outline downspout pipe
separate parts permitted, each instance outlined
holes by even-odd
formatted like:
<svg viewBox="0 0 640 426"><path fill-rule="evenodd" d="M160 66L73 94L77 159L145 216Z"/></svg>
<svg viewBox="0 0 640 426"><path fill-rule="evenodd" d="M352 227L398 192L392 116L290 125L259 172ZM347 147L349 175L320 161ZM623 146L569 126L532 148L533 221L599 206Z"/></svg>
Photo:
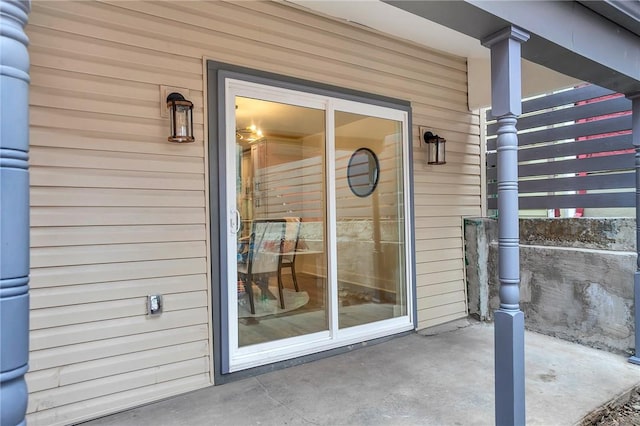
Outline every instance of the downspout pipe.
<svg viewBox="0 0 640 426"><path fill-rule="evenodd" d="M640 92L627 96L632 102L632 141L635 151L636 202L636 250L638 254L636 271L634 275L634 300L635 330L635 354L629 358L629 362L640 365Z"/></svg>
<svg viewBox="0 0 640 426"><path fill-rule="evenodd" d="M0 0L0 222L0 426L25 425L28 396L27 386L24 376L28 369L29 335L29 180L28 162L29 134L29 70L28 39L24 31L30 9L30 0Z"/></svg>

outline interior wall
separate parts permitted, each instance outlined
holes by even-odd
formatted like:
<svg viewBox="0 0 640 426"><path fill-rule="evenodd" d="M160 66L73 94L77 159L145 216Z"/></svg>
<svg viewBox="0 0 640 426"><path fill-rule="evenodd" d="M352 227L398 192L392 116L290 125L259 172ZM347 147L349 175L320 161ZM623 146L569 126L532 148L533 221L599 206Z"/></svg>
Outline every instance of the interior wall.
<svg viewBox="0 0 640 426"><path fill-rule="evenodd" d="M210 385L210 303L207 264L207 214L204 115L203 57L229 63L410 101L413 109L413 130L418 329L466 316L462 216L480 216L480 175L479 116L467 109L467 67L464 59L429 50L356 26L317 16L279 2L34 2L27 31L30 40L31 68L31 339L28 422L34 426L73 423ZM195 144L179 145L167 143L168 122L161 114L160 85L186 88L194 104ZM418 126L426 126L447 139L447 165L427 166L425 145L419 142ZM146 296L156 292L165 296L164 314L153 318L146 315Z"/></svg>

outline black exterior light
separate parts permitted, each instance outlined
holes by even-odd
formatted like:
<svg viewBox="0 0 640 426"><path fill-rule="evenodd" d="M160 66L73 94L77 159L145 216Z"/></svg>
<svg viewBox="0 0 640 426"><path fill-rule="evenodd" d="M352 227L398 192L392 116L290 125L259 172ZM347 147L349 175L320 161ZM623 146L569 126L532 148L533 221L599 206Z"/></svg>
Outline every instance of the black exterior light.
<svg viewBox="0 0 640 426"><path fill-rule="evenodd" d="M187 100L179 93L173 92L167 96L167 108L169 109L170 127L171 133L167 140L171 142L183 143L194 142L193 131L193 116L192 118L193 103Z"/></svg>
<svg viewBox="0 0 640 426"><path fill-rule="evenodd" d="M424 141L427 145L428 151L428 159L427 163L435 165L446 164L445 155L445 147L446 139L438 136L429 131L423 133L422 137Z"/></svg>

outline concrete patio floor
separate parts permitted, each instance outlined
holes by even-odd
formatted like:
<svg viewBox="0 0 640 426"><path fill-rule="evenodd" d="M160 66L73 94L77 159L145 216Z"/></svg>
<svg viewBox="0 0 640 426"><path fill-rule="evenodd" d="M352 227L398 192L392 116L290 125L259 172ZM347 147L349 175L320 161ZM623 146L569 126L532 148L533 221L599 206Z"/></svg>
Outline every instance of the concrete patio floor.
<svg viewBox="0 0 640 426"><path fill-rule="evenodd" d="M464 320L445 327L395 338L385 342L309 363L218 386L208 388L89 422L88 425L367 425L494 425L493 326ZM593 349L535 333L526 332L526 416L528 425L572 425L580 421L585 415L640 383L640 366L629 364L625 357Z"/></svg>

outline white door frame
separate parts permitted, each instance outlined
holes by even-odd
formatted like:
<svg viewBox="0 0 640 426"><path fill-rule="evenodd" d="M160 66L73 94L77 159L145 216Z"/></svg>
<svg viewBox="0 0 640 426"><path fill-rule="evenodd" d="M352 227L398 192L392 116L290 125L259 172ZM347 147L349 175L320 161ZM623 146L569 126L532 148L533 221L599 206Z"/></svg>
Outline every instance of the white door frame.
<svg viewBox="0 0 640 426"><path fill-rule="evenodd" d="M227 303L228 345L227 351L229 372L242 370L382 337L414 329L414 301L412 229L410 206L411 202L409 169L409 115L407 111L324 95L272 86L233 78L224 78L226 131L225 170L219 171L227 175L225 192L221 198L220 209L225 209L229 222L220 229L226 229L226 247L221 247L221 264L226 264L228 282L220 285L227 285L227 298L220 302ZM235 96L240 96L325 110L326 118L326 160L327 194L326 216L327 226L328 300L329 330L300 336L238 348L237 298L236 209L235 107ZM407 315L399 317L342 329L338 327L336 208L335 203L335 148L334 111L340 111L399 121L402 123L402 155L403 173L405 264Z"/></svg>

